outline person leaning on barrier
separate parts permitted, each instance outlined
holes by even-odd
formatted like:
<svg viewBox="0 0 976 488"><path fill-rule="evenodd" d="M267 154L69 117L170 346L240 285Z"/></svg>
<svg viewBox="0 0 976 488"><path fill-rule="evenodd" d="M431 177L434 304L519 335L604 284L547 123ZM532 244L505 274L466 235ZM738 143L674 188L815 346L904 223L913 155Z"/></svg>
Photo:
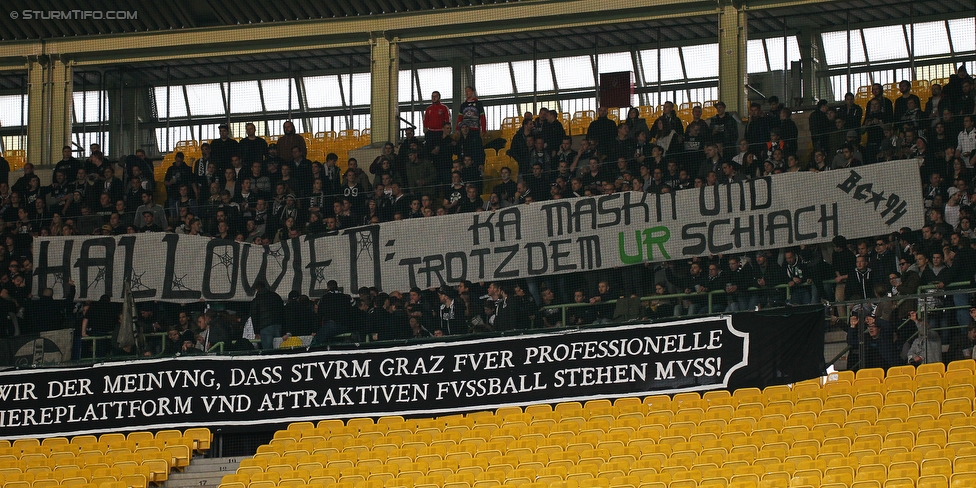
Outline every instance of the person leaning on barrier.
<svg viewBox="0 0 976 488"><path fill-rule="evenodd" d="M852 358L856 358L859 353L860 341L864 340L864 355L860 360L860 368L888 368L899 364L898 357L895 347L892 328L890 323L871 314L865 315L864 320L867 329L862 333L860 328L861 320L859 314L853 314L850 318L848 332L848 344L851 348L851 352L848 357L848 364L852 363Z"/></svg>
<svg viewBox="0 0 976 488"><path fill-rule="evenodd" d="M919 321L915 311L909 312L908 320L914 323L917 329L918 334L908 347L904 355L908 364L916 366L921 364L942 362L942 343L941 338L938 332L931 329L931 324L927 324L923 321Z"/></svg>

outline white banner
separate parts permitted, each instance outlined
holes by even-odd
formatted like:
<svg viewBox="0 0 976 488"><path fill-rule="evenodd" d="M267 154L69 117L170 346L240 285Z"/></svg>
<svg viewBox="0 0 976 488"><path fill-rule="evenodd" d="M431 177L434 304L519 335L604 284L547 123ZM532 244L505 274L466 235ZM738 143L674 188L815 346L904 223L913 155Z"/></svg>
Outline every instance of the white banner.
<svg viewBox="0 0 976 488"><path fill-rule="evenodd" d="M97 299L104 294L121 301L123 280L130 279L135 298L185 302L199 300L245 300L253 295L256 281L263 278L282 296L295 289L314 298L322 294L329 279L352 291L367 285L387 291L434 287L466 280L481 282L604 269L647 262L681 259L699 255L736 253L826 242L841 234L849 239L887 234L904 227L919 229L923 224L923 204L916 161L899 161L820 173L790 173L743 182L659 195L636 192L547 201L510 207L497 211L407 220L340 230L337 235L307 235L266 248L210 238L158 233L103 237L53 237L34 240L35 270L34 291L51 286L59 297L68 274L78 283L77 300Z"/></svg>

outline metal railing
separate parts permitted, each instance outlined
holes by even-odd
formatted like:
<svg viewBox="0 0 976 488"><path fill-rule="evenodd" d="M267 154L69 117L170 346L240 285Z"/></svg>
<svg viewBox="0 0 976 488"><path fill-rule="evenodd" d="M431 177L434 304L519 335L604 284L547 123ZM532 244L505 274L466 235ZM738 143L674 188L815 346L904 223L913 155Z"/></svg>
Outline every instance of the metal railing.
<svg viewBox="0 0 976 488"><path fill-rule="evenodd" d="M706 297L706 307L704 313L695 313L696 316L714 315L724 313L725 310L712 312L715 301L715 297L729 293L723 289L703 292L645 296L638 299L642 302L661 300L687 300L696 301ZM561 316L562 324L567 325L567 311L574 308L595 307L603 307L616 304L618 300L609 300L604 302L590 303L576 303L542 306L539 310L561 310ZM785 298L787 302L791 299L794 287L782 284L771 287L765 288L751 287L742 292L735 293L761 293L776 290L785 290ZM805 283L797 286L812 288L813 285Z"/></svg>
<svg viewBox="0 0 976 488"><path fill-rule="evenodd" d="M86 355L78 359L83 360L95 360L104 359L104 355L100 357L98 354L99 350L98 345L103 344L104 350L111 351L114 347L112 335L104 335L100 336L84 336L80 338L82 346L82 353ZM210 347L206 352L209 353L224 353L224 342L218 342ZM144 334L145 339L154 338L158 338L161 344L165 339L167 334L163 332ZM159 352L152 355L152 357L164 357L162 347ZM86 342L89 346L87 351L91 355L85 354L86 350L85 346Z"/></svg>

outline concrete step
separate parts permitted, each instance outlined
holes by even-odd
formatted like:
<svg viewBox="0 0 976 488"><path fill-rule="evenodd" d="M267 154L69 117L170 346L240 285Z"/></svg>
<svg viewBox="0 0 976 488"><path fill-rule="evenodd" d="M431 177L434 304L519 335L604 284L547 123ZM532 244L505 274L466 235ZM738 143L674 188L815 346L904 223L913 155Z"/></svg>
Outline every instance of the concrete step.
<svg viewBox="0 0 976 488"><path fill-rule="evenodd" d="M178 479L175 480L171 478L162 485L162 488L185 488L216 487L220 485L223 475L213 475L209 476L204 476L196 478Z"/></svg>
<svg viewBox="0 0 976 488"><path fill-rule="evenodd" d="M234 473L240 464L241 457L228 457L226 458L194 458L184 471L170 473L168 480L160 488L196 488L210 486L218 486L224 475Z"/></svg>

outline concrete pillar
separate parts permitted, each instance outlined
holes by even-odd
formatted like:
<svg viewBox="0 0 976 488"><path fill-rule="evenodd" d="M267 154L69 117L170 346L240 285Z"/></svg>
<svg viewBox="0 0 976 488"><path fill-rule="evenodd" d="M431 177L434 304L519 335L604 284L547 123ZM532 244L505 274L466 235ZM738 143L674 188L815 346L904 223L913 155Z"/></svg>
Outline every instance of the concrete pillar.
<svg viewBox="0 0 976 488"><path fill-rule="evenodd" d="M61 147L71 143L73 95L72 67L59 59L46 57L30 60L28 67L28 100L27 161L37 165L50 165L61 159Z"/></svg>
<svg viewBox="0 0 976 488"><path fill-rule="evenodd" d="M473 67L469 59L463 58L455 58L452 63L453 69L453 96L451 105L452 123L456 130L457 116L460 110L461 105L465 100L465 88L468 86L476 86L473 71Z"/></svg>
<svg viewBox="0 0 976 488"><path fill-rule="evenodd" d="M745 11L737 8L732 2L722 1L718 17L719 45L719 100L725 101L728 112L734 112L744 115L748 112L748 100L745 86L748 82L747 67L747 48L748 34Z"/></svg>
<svg viewBox="0 0 976 488"><path fill-rule="evenodd" d="M374 143L383 143L387 141L397 141L399 122L398 107L399 51L397 38L389 39L382 33L376 33L371 40L371 138Z"/></svg>

